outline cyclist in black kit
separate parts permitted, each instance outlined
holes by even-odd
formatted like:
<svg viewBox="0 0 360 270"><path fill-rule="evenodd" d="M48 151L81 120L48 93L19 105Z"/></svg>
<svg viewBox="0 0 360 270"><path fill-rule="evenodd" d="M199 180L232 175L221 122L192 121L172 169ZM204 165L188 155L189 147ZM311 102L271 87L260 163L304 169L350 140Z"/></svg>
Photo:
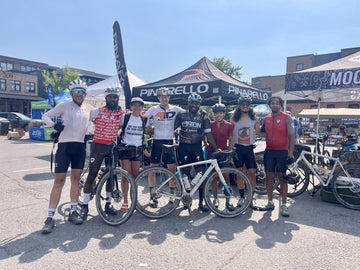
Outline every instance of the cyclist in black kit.
<svg viewBox="0 0 360 270"><path fill-rule="evenodd" d="M219 150L213 137L211 131L210 122L206 114L199 111L200 106L202 99L200 95L195 93L196 94L190 94L188 98L188 111L181 113L176 116L174 128L176 129L180 127L180 139L178 151L179 159L179 164L181 165L204 160L204 157L202 147L202 138L203 132L211 146L217 151ZM207 213L208 209L204 203L204 189L203 185L199 189L199 209ZM196 172L204 171L204 165L195 166ZM189 168L185 168L183 172L187 175L190 175Z"/></svg>

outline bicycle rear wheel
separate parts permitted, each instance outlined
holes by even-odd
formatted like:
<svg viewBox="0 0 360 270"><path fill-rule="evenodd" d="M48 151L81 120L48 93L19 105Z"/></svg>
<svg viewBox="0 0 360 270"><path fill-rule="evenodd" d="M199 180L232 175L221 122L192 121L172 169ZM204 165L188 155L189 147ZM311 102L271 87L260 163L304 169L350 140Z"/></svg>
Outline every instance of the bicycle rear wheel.
<svg viewBox="0 0 360 270"><path fill-rule="evenodd" d="M343 205L351 209L360 210L360 175L359 164L349 164L344 166L344 169L350 174L351 178L348 178L344 171L340 169L337 171L331 181L332 190L337 200Z"/></svg>
<svg viewBox="0 0 360 270"><path fill-rule="evenodd" d="M227 193L225 189L218 176L217 172L212 173L207 180L205 184L205 202L212 212L221 217L228 218L237 216L243 213L249 206L252 200L252 189L250 181L246 175L242 172L237 169L229 167L224 167L226 168L221 168L221 173L227 178L226 182L229 182L230 194ZM241 200L237 184L231 185L231 182L239 183L239 182L243 181L244 185L244 199L242 202ZM236 181L231 181L232 178ZM241 204L237 203L241 202Z"/></svg>
<svg viewBox="0 0 360 270"><path fill-rule="evenodd" d="M266 174L264 164L264 159L263 155L256 155L256 161L257 165L256 172L256 186L254 192L258 194L266 194L267 190L266 189ZM274 190L279 185L279 181L277 177L274 177L274 182L273 186Z"/></svg>
<svg viewBox="0 0 360 270"><path fill-rule="evenodd" d="M136 208L140 213L149 218L161 218L167 216L175 210L179 204L179 199L175 199L173 196L180 198L182 193L182 187L180 181L176 175L171 171L166 168L162 167L150 167L145 169L139 173L135 180L137 187L137 193L138 195ZM150 175L155 175L155 185L151 195L148 180ZM150 195L155 200L157 205L150 205ZM169 188L171 184L172 188Z"/></svg>
<svg viewBox="0 0 360 270"><path fill-rule="evenodd" d="M287 173L294 173L297 175L296 178L296 183L288 183L288 189L287 196L290 197L294 197L299 195L303 193L307 188L309 184L309 172L306 166L303 162L300 161L295 171L293 171L289 169L287 169ZM280 191L280 187L279 184L276 188L279 193Z"/></svg>
<svg viewBox="0 0 360 270"><path fill-rule="evenodd" d="M105 223L115 226L125 223L131 216L136 206L137 191L135 182L133 178L129 173L122 169L116 168L113 172L113 179L110 179L110 172L108 171L104 173L96 189L96 207L99 214ZM110 202L111 204L111 212L107 207L106 209L106 204Z"/></svg>

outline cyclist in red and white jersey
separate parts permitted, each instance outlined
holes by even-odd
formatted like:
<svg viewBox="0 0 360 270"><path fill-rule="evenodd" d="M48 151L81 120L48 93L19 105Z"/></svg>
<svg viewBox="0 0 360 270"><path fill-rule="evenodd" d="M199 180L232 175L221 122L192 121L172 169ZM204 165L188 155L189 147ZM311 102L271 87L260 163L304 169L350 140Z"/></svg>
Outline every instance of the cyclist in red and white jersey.
<svg viewBox="0 0 360 270"><path fill-rule="evenodd" d="M84 198L82 208L80 212L80 217L85 221L88 215L88 205L90 198L94 181L98 173L102 163L105 157L109 156L112 145L118 133L122 116L124 112L118 104L119 100L120 89L116 88L109 88L105 90L106 106L92 110L90 113L90 120L92 120L95 125L95 130L91 149L89 171L84 188ZM116 212L111 205L111 190L107 190L107 201L105 205L105 212L110 215L115 215Z"/></svg>

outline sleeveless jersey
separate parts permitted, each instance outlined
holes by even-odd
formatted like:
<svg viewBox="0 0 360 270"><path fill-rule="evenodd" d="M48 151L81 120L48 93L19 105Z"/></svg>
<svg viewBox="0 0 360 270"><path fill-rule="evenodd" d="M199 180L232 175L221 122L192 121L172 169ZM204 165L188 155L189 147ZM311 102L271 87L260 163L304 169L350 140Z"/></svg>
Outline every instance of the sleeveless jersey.
<svg viewBox="0 0 360 270"><path fill-rule="evenodd" d="M289 115L283 112L280 112L279 114L274 117L270 114L266 116L264 122L265 126L266 138L266 147L267 149L276 150L288 150L288 136L286 124L286 120Z"/></svg>
<svg viewBox="0 0 360 270"><path fill-rule="evenodd" d="M180 134L180 143L189 144L201 144L202 140L202 136L203 132L206 133L210 133L211 131L210 123L209 119L204 119L199 112L193 117L191 117L188 111L176 115L175 124L174 128L181 127Z"/></svg>
<svg viewBox="0 0 360 270"><path fill-rule="evenodd" d="M95 126L95 130L93 140L94 142L104 144L111 144L115 139L117 135L119 130L120 122L123 112L122 110L110 110L105 106L100 108L92 110L90 114L90 120L94 120Z"/></svg>
<svg viewBox="0 0 360 270"><path fill-rule="evenodd" d="M159 105L151 107L144 115L148 120L153 119L154 133L153 138L159 140L173 140L174 124L177 113L186 111L181 108L177 106L169 105L169 109L164 109Z"/></svg>
<svg viewBox="0 0 360 270"><path fill-rule="evenodd" d="M255 127L255 121L250 119L248 120L250 121L244 122L240 121L240 120L234 123L233 139L233 143L236 144L247 146L249 145L253 145L255 142L256 137L255 130L254 125Z"/></svg>

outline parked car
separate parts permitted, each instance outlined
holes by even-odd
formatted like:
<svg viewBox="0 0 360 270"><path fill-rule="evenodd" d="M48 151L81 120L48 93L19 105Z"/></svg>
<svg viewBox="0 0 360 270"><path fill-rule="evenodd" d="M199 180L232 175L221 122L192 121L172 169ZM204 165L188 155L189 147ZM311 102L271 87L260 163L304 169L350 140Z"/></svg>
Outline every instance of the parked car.
<svg viewBox="0 0 360 270"><path fill-rule="evenodd" d="M10 122L9 129L11 130L14 128L22 128L26 131L28 131L29 127L29 124L31 120L32 119L23 114L16 112L0 112L0 117L2 117L8 119Z"/></svg>

